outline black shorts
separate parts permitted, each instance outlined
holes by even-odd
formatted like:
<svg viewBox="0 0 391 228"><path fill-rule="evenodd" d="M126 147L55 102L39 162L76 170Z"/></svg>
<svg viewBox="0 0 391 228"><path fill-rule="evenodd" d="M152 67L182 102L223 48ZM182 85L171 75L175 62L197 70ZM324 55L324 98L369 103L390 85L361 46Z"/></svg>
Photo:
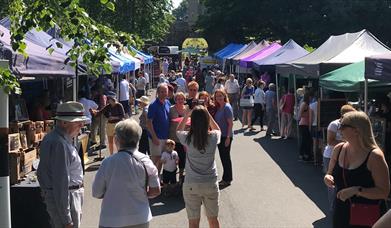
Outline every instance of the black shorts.
<svg viewBox="0 0 391 228"><path fill-rule="evenodd" d="M136 98L140 98L140 97L145 95L145 90L137 90L136 93Z"/></svg>
<svg viewBox="0 0 391 228"><path fill-rule="evenodd" d="M163 169L163 183L166 184L173 184L177 183L176 176L176 172L177 170L172 171L174 172L167 171Z"/></svg>
<svg viewBox="0 0 391 228"><path fill-rule="evenodd" d="M139 152L146 154L149 154L149 147L148 134L146 129L143 129L142 131L142 135L139 142Z"/></svg>
<svg viewBox="0 0 391 228"><path fill-rule="evenodd" d="M127 101L120 101L120 102L122 105L124 109L125 113L129 114L130 117L131 113L131 110L129 100L125 100Z"/></svg>

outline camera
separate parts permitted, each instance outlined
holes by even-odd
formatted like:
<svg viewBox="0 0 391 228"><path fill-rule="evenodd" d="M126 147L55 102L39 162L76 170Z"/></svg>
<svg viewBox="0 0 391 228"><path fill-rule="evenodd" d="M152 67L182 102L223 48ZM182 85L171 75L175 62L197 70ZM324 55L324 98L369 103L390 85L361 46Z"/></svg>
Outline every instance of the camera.
<svg viewBox="0 0 391 228"><path fill-rule="evenodd" d="M203 99L198 99L197 101L197 105L204 105L205 100Z"/></svg>

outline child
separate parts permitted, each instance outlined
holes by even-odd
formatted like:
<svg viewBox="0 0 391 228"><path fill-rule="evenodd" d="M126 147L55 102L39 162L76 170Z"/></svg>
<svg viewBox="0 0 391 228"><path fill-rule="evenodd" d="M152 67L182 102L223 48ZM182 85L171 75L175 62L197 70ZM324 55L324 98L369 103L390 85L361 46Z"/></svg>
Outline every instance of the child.
<svg viewBox="0 0 391 228"><path fill-rule="evenodd" d="M161 162L163 165L163 183L165 188L166 186L166 192L173 188L173 184L174 186L177 182L176 177L177 166L179 159L177 152L173 149L175 149L175 143L172 139L167 139L165 147L165 151L162 152L161 158Z"/></svg>

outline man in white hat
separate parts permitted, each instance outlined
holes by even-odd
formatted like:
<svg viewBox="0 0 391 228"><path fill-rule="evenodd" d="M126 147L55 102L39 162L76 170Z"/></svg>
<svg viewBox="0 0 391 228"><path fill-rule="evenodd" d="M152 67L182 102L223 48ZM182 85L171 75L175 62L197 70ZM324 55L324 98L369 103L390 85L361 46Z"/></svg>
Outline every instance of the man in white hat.
<svg viewBox="0 0 391 228"><path fill-rule="evenodd" d="M38 178L48 213L51 219L52 227L76 227L80 227L80 223L82 211L81 211L84 196L83 179L83 171L80 158L77 151L72 142L73 138L78 135L85 122L88 118L84 114L84 109L81 103L72 101L61 104L58 106L55 119L57 120L55 129L45 136L40 147L40 163L37 172Z"/></svg>

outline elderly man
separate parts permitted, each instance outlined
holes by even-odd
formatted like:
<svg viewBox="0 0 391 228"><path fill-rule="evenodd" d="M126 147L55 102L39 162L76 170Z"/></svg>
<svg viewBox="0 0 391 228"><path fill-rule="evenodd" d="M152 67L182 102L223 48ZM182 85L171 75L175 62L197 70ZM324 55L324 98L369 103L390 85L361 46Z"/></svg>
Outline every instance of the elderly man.
<svg viewBox="0 0 391 228"><path fill-rule="evenodd" d="M157 98L154 102L149 105L147 119L147 126L149 134L149 143L151 158L154 163L160 171L161 165L159 164L161 153L165 146L165 142L168 138L169 134L169 124L170 120L169 118L170 102L166 99L168 95L168 86L166 83L158 84L157 91Z"/></svg>
<svg viewBox="0 0 391 228"><path fill-rule="evenodd" d="M267 127L266 136L275 135L279 134L278 133L277 111L277 99L275 89L276 91L276 87L274 83L270 83L269 85L269 89L266 91L265 96L266 105L267 123Z"/></svg>
<svg viewBox="0 0 391 228"><path fill-rule="evenodd" d="M95 198L103 199L101 207L99 228L114 227L135 227L140 228L149 227L149 222L152 218L152 214L149 205L148 198L152 198L160 195L160 186L158 176L158 171L148 156L137 151L138 143L141 137L142 130L138 123L132 119L128 119L117 123L115 130L115 143L119 152L111 156L103 161L95 177L92 188L92 193Z"/></svg>
<svg viewBox="0 0 391 228"><path fill-rule="evenodd" d="M77 136L87 119L84 115L84 109L82 104L77 102L66 102L58 106L56 120L57 120L55 129L45 136L40 147L40 163L37 172L38 178L48 213L51 219L52 226L56 228L71 227L80 227L82 209L81 211L84 196L83 179L83 172L80 158L77 151L72 142L72 139Z"/></svg>
<svg viewBox="0 0 391 228"><path fill-rule="evenodd" d="M226 81L225 85L225 89L228 95L229 101L233 109L234 119L235 120L239 119L238 118L238 105L239 99L240 87L238 82L233 74L230 74L229 76L229 80Z"/></svg>

